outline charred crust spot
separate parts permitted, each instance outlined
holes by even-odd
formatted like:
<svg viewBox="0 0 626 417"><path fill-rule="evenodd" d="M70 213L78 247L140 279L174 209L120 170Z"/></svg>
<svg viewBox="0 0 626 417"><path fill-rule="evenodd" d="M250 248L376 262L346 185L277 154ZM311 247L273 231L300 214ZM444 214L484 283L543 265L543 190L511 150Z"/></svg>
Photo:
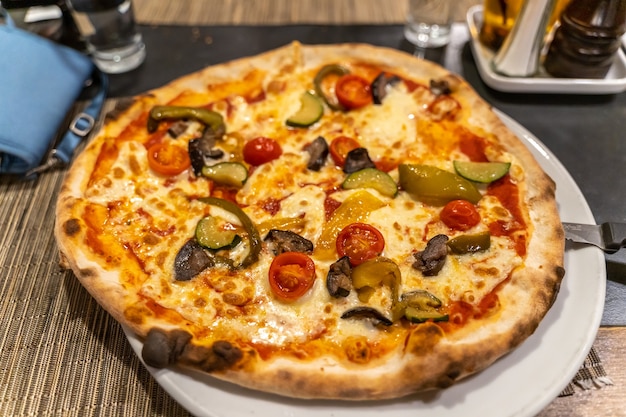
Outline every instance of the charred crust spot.
<svg viewBox="0 0 626 417"><path fill-rule="evenodd" d="M63 228L64 232L67 236L72 237L76 235L80 232L81 229L80 224L78 219L74 218L68 220L63 224Z"/></svg>
<svg viewBox="0 0 626 417"><path fill-rule="evenodd" d="M227 341L216 341L212 347L213 352L218 356L223 359L226 364L230 366L238 361L243 357L241 349L237 348Z"/></svg>
<svg viewBox="0 0 626 417"><path fill-rule="evenodd" d="M282 381L286 381L288 382L293 380L293 374L290 372L286 370L280 370L278 373L278 378Z"/></svg>
<svg viewBox="0 0 626 417"><path fill-rule="evenodd" d="M460 366L459 366L455 364L451 364L450 367L452 369L448 370L448 371L446 375L449 379L453 381L455 380L462 374Z"/></svg>
<svg viewBox="0 0 626 417"><path fill-rule="evenodd" d="M147 365L158 368L162 368L176 362L191 338L190 334L181 330L166 331L158 328L153 328L148 333L142 349L142 357Z"/></svg>
<svg viewBox="0 0 626 417"><path fill-rule="evenodd" d="M82 278L86 279L90 279L98 276L98 275L94 269L88 268L84 268L79 270L79 276Z"/></svg>
<svg viewBox="0 0 626 417"><path fill-rule="evenodd" d="M116 120L127 110L135 103L135 99L131 97L123 98L117 101L115 105L114 109L108 112L105 117L105 121L112 121Z"/></svg>
<svg viewBox="0 0 626 417"><path fill-rule="evenodd" d="M227 341L217 341L210 347L187 344L180 358L181 363L194 366L199 368L206 372L217 372L225 370L232 367L243 358L243 354L242 350Z"/></svg>

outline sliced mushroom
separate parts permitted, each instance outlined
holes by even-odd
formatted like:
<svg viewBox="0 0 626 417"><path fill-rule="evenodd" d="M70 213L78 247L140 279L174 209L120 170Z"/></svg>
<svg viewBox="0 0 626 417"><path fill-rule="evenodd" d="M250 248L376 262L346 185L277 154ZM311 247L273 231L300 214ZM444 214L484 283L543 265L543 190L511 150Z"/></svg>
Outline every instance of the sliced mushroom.
<svg viewBox="0 0 626 417"><path fill-rule="evenodd" d="M332 264L331 265L328 272L326 284L328 291L331 296L336 298L348 296L353 287L351 277L351 272L352 268L348 257L344 256Z"/></svg>
<svg viewBox="0 0 626 417"><path fill-rule="evenodd" d="M172 138L176 138L186 131L189 125L189 122L182 120L176 122L168 129L168 133Z"/></svg>
<svg viewBox="0 0 626 417"><path fill-rule="evenodd" d="M221 149L215 148L216 141L222 137L225 129L221 128L216 132L208 125L200 138L191 140L188 145L188 150L193 170L196 176L200 175L203 167L206 165L211 165L217 162L221 158L223 157L224 153Z"/></svg>
<svg viewBox="0 0 626 417"><path fill-rule="evenodd" d="M444 266L448 251L447 242L449 237L440 233L429 240L424 250L414 254L415 261L412 266L416 269L422 272L423 276L436 276Z"/></svg>
<svg viewBox="0 0 626 417"><path fill-rule="evenodd" d="M370 320L372 324L377 325L381 324L387 326L392 325L392 320L388 318L382 313L376 309L371 307L363 306L358 306L360 307L355 307L344 312L341 317L343 319L361 319Z"/></svg>
<svg viewBox="0 0 626 417"><path fill-rule="evenodd" d="M190 280L205 269L215 265L215 261L204 250L195 239L190 239L182 247L176 256L174 268L175 270L175 279L179 281L185 281Z"/></svg>
<svg viewBox="0 0 626 417"><path fill-rule="evenodd" d="M386 96L388 91L388 87L393 85L400 81L399 76L391 75L381 72L374 80L371 85L371 90L374 104L381 105L383 100Z"/></svg>
<svg viewBox="0 0 626 417"><path fill-rule="evenodd" d="M446 80L437 80L431 79L429 85L430 83L430 88L431 92L437 96L443 95L447 95L451 94L451 90L449 84Z"/></svg>
<svg viewBox="0 0 626 417"><path fill-rule="evenodd" d="M375 165L369 156L367 149L363 148L357 148L352 150L347 154L343 169L344 172L349 174L366 168L375 168Z"/></svg>
<svg viewBox="0 0 626 417"><path fill-rule="evenodd" d="M403 293L400 298L400 302L408 306L415 307L424 310L441 307L442 301L435 296L431 293L425 290L416 290L405 293Z"/></svg>
<svg viewBox="0 0 626 417"><path fill-rule="evenodd" d="M314 171L319 171L326 161L329 151L329 147L327 141L321 136L319 136L310 144L306 147L306 151L308 152L310 156L307 168Z"/></svg>
<svg viewBox="0 0 626 417"><path fill-rule="evenodd" d="M313 243L307 239L293 232L289 231L275 229L271 229L266 236L264 240L267 244L269 249L276 255L286 252L300 252L309 254L313 252Z"/></svg>

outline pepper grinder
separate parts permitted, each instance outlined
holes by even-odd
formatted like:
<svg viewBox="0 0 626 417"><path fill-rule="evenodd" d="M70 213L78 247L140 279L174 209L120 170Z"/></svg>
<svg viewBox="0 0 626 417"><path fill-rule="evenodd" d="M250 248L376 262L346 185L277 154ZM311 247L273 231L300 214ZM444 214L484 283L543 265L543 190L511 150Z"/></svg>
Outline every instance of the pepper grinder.
<svg viewBox="0 0 626 417"><path fill-rule="evenodd" d="M560 26L555 33L554 39L550 45L544 64L546 71L554 77L571 78L586 78L597 79L604 78L612 65L616 54L621 44L621 37L626 30L626 0L573 0L562 13Z"/></svg>
<svg viewBox="0 0 626 417"><path fill-rule="evenodd" d="M492 62L492 66L494 71L503 75L513 77L528 77L534 75L537 71L540 53L542 48L548 22L556 0L526 0L509 34Z"/></svg>

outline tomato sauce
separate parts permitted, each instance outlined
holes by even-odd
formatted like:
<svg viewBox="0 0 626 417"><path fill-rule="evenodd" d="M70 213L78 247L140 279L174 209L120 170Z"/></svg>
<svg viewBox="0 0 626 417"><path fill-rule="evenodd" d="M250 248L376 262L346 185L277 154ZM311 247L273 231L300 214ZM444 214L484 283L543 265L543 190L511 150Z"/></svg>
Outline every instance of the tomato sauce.
<svg viewBox="0 0 626 417"><path fill-rule="evenodd" d="M486 147L487 143L485 139L479 136L475 135L466 129L462 129L460 133L460 149L463 153L469 157L471 161L476 162L488 162L485 152Z"/></svg>
<svg viewBox="0 0 626 417"><path fill-rule="evenodd" d="M247 96L246 94L245 98L246 102L249 104L260 102L266 99L266 94L264 90L260 89L251 91Z"/></svg>
<svg viewBox="0 0 626 417"><path fill-rule="evenodd" d="M465 301L459 300L451 303L448 309L449 321L445 322L436 322L443 330L448 332L463 326L471 319L481 319L500 308L500 301L498 295L499 290L508 279L508 278L499 284L480 301L477 305L473 305Z"/></svg>
<svg viewBox="0 0 626 417"><path fill-rule="evenodd" d="M263 201L261 206L263 210L267 212L273 216L277 214L281 207L281 201L277 199L273 198L267 198L269 199Z"/></svg>
<svg viewBox="0 0 626 417"><path fill-rule="evenodd" d="M158 318L165 318L168 322L173 323L183 323L187 321L181 315L174 311L170 309L166 308L162 306L152 299L146 297L142 297L145 305L149 310L153 312L154 316Z"/></svg>
<svg viewBox="0 0 626 417"><path fill-rule="evenodd" d="M513 217L513 222L507 222L497 221L490 224L489 227L491 234L495 236L509 236L514 239L518 255L523 256L526 254L526 245L527 241L526 234L526 222L520 206L519 195L519 188L512 180L509 174L504 177L490 184L487 191L488 194L496 197L506 209L510 212Z"/></svg>
<svg viewBox="0 0 626 417"><path fill-rule="evenodd" d="M418 89L418 88L425 89L429 89L426 85L419 83L413 81L409 79L403 79L403 81L406 87L408 92L411 93Z"/></svg>
<svg viewBox="0 0 626 417"><path fill-rule="evenodd" d="M342 203L338 201L328 196L327 196L324 202L325 218L327 222L332 216L335 211L341 204Z"/></svg>

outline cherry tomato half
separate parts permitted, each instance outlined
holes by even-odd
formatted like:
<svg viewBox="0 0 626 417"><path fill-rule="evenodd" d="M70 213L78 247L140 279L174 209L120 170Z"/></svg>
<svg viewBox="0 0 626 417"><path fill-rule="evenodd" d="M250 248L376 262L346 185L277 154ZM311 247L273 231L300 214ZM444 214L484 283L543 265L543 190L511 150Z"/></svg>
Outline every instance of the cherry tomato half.
<svg viewBox="0 0 626 417"><path fill-rule="evenodd" d="M308 255L298 252L285 252L275 257L270 266L268 275L270 287L275 296L280 300L287 302L292 302L303 296L313 285L316 277L315 272L315 266L313 261Z"/></svg>
<svg viewBox="0 0 626 417"><path fill-rule="evenodd" d="M150 146L147 153L149 167L157 173L168 176L173 176L179 174L190 167L191 164L187 148L180 147L166 142L159 142Z"/></svg>
<svg viewBox="0 0 626 417"><path fill-rule="evenodd" d="M340 231L336 240L336 248L340 257L347 256L352 266L358 265L381 254L385 246L384 238L378 230L369 224L359 223L352 223Z"/></svg>
<svg viewBox="0 0 626 417"><path fill-rule="evenodd" d="M361 147L358 141L350 137L346 136L339 136L332 140L329 147L329 151L332 158L336 165L343 167L346 159L347 154L352 150Z"/></svg>
<svg viewBox="0 0 626 417"><path fill-rule="evenodd" d="M266 163L278 158L282 155L282 147L273 139L265 137L258 137L251 140L246 143L243 148L243 155L244 161L251 165L256 166Z"/></svg>
<svg viewBox="0 0 626 417"><path fill-rule="evenodd" d="M399 161L394 160L385 158L383 157L384 158L374 161L375 166L379 170L387 173L398 167L399 163Z"/></svg>
<svg viewBox="0 0 626 417"><path fill-rule="evenodd" d="M467 200L453 200L445 205L440 214L440 218L443 223L450 228L461 231L465 231L477 225L480 221L480 216L475 206Z"/></svg>
<svg viewBox="0 0 626 417"><path fill-rule="evenodd" d="M353 74L347 74L338 79L335 87L335 91L339 102L345 107L349 109L354 109L359 108L371 103L373 100L369 82L360 76Z"/></svg>

